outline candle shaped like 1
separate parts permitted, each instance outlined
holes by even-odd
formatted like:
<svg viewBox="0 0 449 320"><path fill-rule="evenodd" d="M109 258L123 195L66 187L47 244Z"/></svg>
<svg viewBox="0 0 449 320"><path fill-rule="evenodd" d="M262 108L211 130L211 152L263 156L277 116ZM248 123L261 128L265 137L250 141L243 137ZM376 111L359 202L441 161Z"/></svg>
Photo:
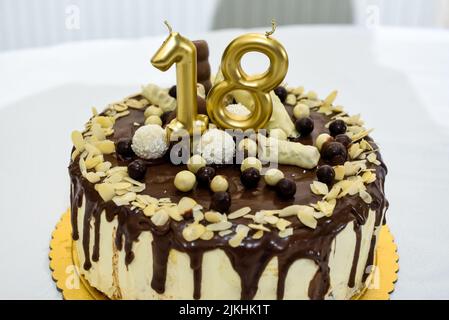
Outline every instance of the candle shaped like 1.
<svg viewBox="0 0 449 320"><path fill-rule="evenodd" d="M196 130L202 132L207 128L208 122L207 116L203 115L198 115L197 110L197 71L196 48L192 41L171 30L167 23L170 33L168 37L152 58L151 61L152 65L162 71L166 71L176 62L177 109L177 116L168 126L170 133L180 132L184 130L191 134Z"/></svg>

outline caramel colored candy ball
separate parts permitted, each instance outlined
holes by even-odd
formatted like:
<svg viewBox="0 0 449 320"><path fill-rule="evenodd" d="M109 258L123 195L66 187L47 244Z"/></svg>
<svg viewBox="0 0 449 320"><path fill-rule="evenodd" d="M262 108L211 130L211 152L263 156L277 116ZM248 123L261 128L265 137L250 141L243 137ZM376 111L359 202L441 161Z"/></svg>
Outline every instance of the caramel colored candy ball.
<svg viewBox="0 0 449 320"><path fill-rule="evenodd" d="M196 179L195 175L191 172L187 170L184 170L177 173L174 180L174 184L177 189L183 192L187 192L192 190L195 184L196 180Z"/></svg>
<svg viewBox="0 0 449 320"><path fill-rule="evenodd" d="M229 185L227 180L224 176L220 175L216 175L212 180L210 184L210 189L214 192L223 192L228 190Z"/></svg>

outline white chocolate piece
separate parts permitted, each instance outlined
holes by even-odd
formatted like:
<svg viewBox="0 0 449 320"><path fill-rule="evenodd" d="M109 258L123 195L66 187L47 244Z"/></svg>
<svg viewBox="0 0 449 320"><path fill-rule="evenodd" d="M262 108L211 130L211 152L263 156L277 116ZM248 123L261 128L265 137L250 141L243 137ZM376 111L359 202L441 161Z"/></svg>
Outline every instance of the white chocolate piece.
<svg viewBox="0 0 449 320"><path fill-rule="evenodd" d="M144 113L145 118L147 118L154 115L159 117L162 116L163 112L161 108L160 108L156 106L152 105L148 107L147 107Z"/></svg>
<svg viewBox="0 0 449 320"><path fill-rule="evenodd" d="M174 180L174 184L177 189L183 192L187 192L193 189L194 185L195 185L196 179L195 175L191 172L187 170L184 170L177 173Z"/></svg>
<svg viewBox="0 0 449 320"><path fill-rule="evenodd" d="M294 108L293 110L293 114L296 119L304 118L309 116L310 114L310 109L308 105L302 103L298 103Z"/></svg>
<svg viewBox="0 0 449 320"><path fill-rule="evenodd" d="M193 173L196 174L198 170L202 167L206 166L206 161L204 158L197 154L195 154L188 160L187 165L188 169Z"/></svg>
<svg viewBox="0 0 449 320"><path fill-rule="evenodd" d="M162 121L160 117L156 115L150 115L145 121L145 125L152 124L160 126L162 126Z"/></svg>
<svg viewBox="0 0 449 320"><path fill-rule="evenodd" d="M241 166L241 170L242 172L249 168L257 168L260 172L262 168L262 164L260 160L254 157L246 157L242 162Z"/></svg>
<svg viewBox="0 0 449 320"><path fill-rule="evenodd" d="M270 130L269 135L271 138L275 138L279 140L287 140L287 135L282 129L276 128Z"/></svg>
<svg viewBox="0 0 449 320"><path fill-rule="evenodd" d="M319 149L317 150L321 150L323 144L328 141L328 140L332 138L329 134L323 133L318 136L315 142L315 146Z"/></svg>
<svg viewBox="0 0 449 320"><path fill-rule="evenodd" d="M277 96L272 90L270 94L272 100L273 110L272 115L270 119L266 125L265 128L270 130L280 128L286 133L288 137L296 137L298 134L295 128L295 126L283 104Z"/></svg>
<svg viewBox="0 0 449 320"><path fill-rule="evenodd" d="M274 168L267 170L264 176L265 183L271 186L275 186L280 180L284 178L284 176L283 172L278 169Z"/></svg>
<svg viewBox="0 0 449 320"><path fill-rule="evenodd" d="M164 113L172 111L175 109L177 104L175 99L169 95L167 91L154 84L148 84L142 88L142 95L153 104L159 106Z"/></svg>
<svg viewBox="0 0 449 320"><path fill-rule="evenodd" d="M226 192L229 186L227 179L224 176L220 175L216 175L212 180L210 184L210 189L214 192Z"/></svg>
<svg viewBox="0 0 449 320"><path fill-rule="evenodd" d="M259 146L263 146L259 151L259 158L264 161L289 165L295 165L302 168L309 169L316 167L320 158L320 153L316 147L302 144L298 142L284 141L271 138L267 138L259 134Z"/></svg>

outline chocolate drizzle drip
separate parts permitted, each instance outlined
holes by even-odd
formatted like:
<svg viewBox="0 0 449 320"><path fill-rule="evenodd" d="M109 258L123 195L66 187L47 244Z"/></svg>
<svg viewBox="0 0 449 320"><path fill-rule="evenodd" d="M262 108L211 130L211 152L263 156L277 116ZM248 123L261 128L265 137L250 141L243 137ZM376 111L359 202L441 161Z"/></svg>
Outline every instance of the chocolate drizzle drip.
<svg viewBox="0 0 449 320"><path fill-rule="evenodd" d="M189 242L182 237L182 230L189 221L170 221L162 227L155 226L142 212L126 206L118 207L111 201L104 203L92 184L83 178L76 158L69 166L72 186L71 197L73 240L79 239L77 221L78 211L84 195L85 201L82 242L85 261L83 267L87 270L91 268L91 261L98 261L101 254L99 245L101 216L104 211L108 222L118 219L115 242L117 249L125 251L125 261L126 267L134 261L133 243L137 241L142 232L151 232L152 236L153 269L152 288L159 293L163 293L165 289L169 251L173 249L188 254L194 276L194 291L191 295L198 300L201 296L202 268L203 254L216 248L224 251L241 280L241 299L252 299L256 295L261 275L272 258L278 257L278 277L277 298L282 299L284 295L285 281L291 265L297 260L303 258L313 260L318 268L309 286L308 294L311 299L324 299L330 288L329 259L333 240L350 222L354 222L357 241L348 286L354 286L360 248L361 234L361 227L367 220L369 209L376 211L375 226L380 226L383 221L383 214L388 205L384 195L384 179L387 172L384 163L376 168L377 180L366 187L374 200L369 206L357 196L347 196L338 200L333 216L319 219L317 228L313 230L302 225L296 217L286 218L292 222L294 233L286 238L280 238L276 231L265 233L261 239L246 238L238 248L231 248L228 243L230 236L221 237L216 234L212 239ZM285 176L295 181L297 189L294 199L286 201L279 199L273 190L261 181L256 189L248 190L241 185L239 166L228 165L217 168L217 174L222 174L228 178L232 200L231 211L247 206L251 207L253 212L265 209L280 209L292 204L306 204L313 203L322 199L310 192L309 184L315 179L315 170L306 170L292 166L278 165ZM210 203L210 193L208 189L197 188L188 194L178 192L173 185L173 177L186 166L175 166L166 161L150 163L145 180L147 187L143 193L158 198L169 196L174 202L178 202L183 196L190 196L207 209ZM128 116L118 119L114 127L114 135L109 139L116 141L121 138L132 137L134 122L144 123L143 111L133 109ZM304 144L312 144L318 134L329 131L324 127L330 118L312 111L311 116L315 124L315 129L310 136L297 139ZM117 159L115 155L109 155L104 157L114 165L126 165L127 161ZM369 256L365 265L372 265L374 257L375 237L373 236ZM93 220L94 240L92 255L89 248L91 226ZM246 218L233 219L234 227L241 223L249 223ZM380 154L376 155L381 162ZM292 108L286 107L290 113Z"/></svg>

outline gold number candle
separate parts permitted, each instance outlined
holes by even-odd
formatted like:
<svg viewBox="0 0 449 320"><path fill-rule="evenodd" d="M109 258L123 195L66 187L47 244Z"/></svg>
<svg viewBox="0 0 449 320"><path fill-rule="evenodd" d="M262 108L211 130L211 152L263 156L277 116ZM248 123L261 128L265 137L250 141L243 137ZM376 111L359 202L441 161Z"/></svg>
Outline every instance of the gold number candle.
<svg viewBox="0 0 449 320"><path fill-rule="evenodd" d="M288 68L288 56L284 47L276 40L270 37L276 27L273 21L273 30L264 34L247 34L240 36L232 41L225 50L222 57L221 66L221 70L223 74L224 80L215 85L208 94L207 101L207 111L211 120L221 128L257 129L262 127L267 123L271 116L272 112L272 103L269 92L280 84L286 75ZM254 101L254 106L249 115L244 116L229 112L224 103L226 96L236 90L244 90L248 92ZM258 52L264 54L269 58L270 62L269 68L263 74L249 75L242 69L241 60L244 54L249 52Z"/></svg>
<svg viewBox="0 0 449 320"><path fill-rule="evenodd" d="M166 71L174 64L176 64L177 107L177 116L168 126L170 133L175 133L185 129L189 134L193 133L194 129L202 132L207 128L208 120L207 116L203 115L198 115L197 110L197 69L196 48L193 42L177 33L172 31L171 27L165 21L170 33L168 37L152 58L151 61L152 65L162 71Z"/></svg>

